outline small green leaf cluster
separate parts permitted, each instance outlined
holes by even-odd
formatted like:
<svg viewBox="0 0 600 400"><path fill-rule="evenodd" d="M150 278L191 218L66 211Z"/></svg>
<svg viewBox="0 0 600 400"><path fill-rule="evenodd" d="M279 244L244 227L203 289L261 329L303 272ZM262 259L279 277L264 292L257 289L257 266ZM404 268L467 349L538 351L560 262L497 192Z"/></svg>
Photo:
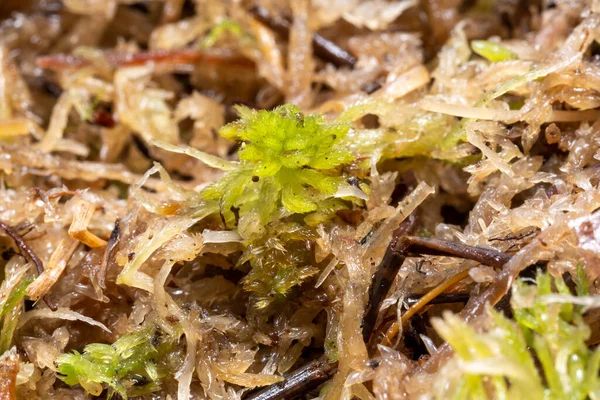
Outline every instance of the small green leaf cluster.
<svg viewBox="0 0 600 400"><path fill-rule="evenodd" d="M518 59L517 55L510 50L498 43L493 42L484 40L473 40L471 43L471 47L474 52L489 61L494 62L499 62Z"/></svg>
<svg viewBox="0 0 600 400"><path fill-rule="evenodd" d="M343 123L327 123L321 115L303 115L297 107L292 105L285 105L270 111L263 110L257 111L241 106L236 107L242 119L224 126L220 131L222 137L242 142L239 152L240 164L239 168L229 172L221 179L205 189L202 194L206 200L219 200L221 213L228 226L234 226L236 221L234 211L238 211L238 217L254 212L259 218L262 225L286 215L316 211L324 201L335 195L340 185L345 183L339 167L352 161L354 155L338 143L347 134L351 125Z"/></svg>
<svg viewBox="0 0 600 400"><path fill-rule="evenodd" d="M159 389L159 370L155 361L159 355L159 349L152 344L152 340L156 333L155 329L144 328L125 334L112 344L93 343L86 346L82 353L74 352L60 355L56 360L58 377L69 385L79 384L89 393L98 397L104 389L108 389L108 399L116 393L125 399L130 395L138 395L142 393L149 393Z"/></svg>
<svg viewBox="0 0 600 400"><path fill-rule="evenodd" d="M565 282L560 278L554 279L546 273L539 273L534 286L522 280L517 281L512 290L512 304L515 321L510 320L491 308L487 309L491 324L485 333L478 333L456 315L445 314L443 319L433 320L434 326L443 339L449 343L455 352L458 369L448 370L441 374L438 397L458 399L487 399L491 398L514 399L532 398L541 399L565 399L582 400L596 397L600 392L600 348L590 349L586 343L590 335L590 329L583 320L583 308L568 301L571 294ZM580 296L587 294L585 280L579 279L578 291ZM556 301L556 296L563 297L564 301Z"/></svg>

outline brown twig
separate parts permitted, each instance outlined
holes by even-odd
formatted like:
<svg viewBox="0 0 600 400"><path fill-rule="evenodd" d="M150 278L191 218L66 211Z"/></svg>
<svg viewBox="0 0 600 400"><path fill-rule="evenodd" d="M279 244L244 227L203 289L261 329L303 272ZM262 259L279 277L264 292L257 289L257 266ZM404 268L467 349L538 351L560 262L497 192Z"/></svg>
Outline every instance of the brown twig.
<svg viewBox="0 0 600 400"><path fill-rule="evenodd" d="M11 237L17 246L21 250L23 254L29 261L35 265L38 275L41 275L44 271L44 267L42 262L32 249L30 248L18 233L13 230L10 226L2 221L0 221L0 230L4 231L9 237ZM49 297L48 295L44 295L43 300L52 311L56 311L57 307Z"/></svg>
<svg viewBox="0 0 600 400"><path fill-rule="evenodd" d="M320 35L315 33L313 36L312 44L315 55L339 67L342 66L354 67L356 63L356 58L334 43ZM285 37L289 36L290 28L290 23L286 20L277 16L271 16L267 10L261 6L255 5L249 9L250 14L260 22L264 24L280 35Z"/></svg>
<svg viewBox="0 0 600 400"><path fill-rule="evenodd" d="M465 303L470 299L470 295L467 293L443 293L431 299L428 303L429 305L440 304L461 303ZM389 315L383 319L376 329L374 329L372 336L374 337L383 336L391 324L397 320L397 315ZM422 299L427 293L420 295L411 295L405 298L403 302L407 308L411 307Z"/></svg>
<svg viewBox="0 0 600 400"><path fill-rule="evenodd" d="M329 379L336 369L336 363L332 364L323 358L308 363L300 368L294 371L281 382L270 386L256 393L248 395L244 400L290 400L299 397L323 383Z"/></svg>
<svg viewBox="0 0 600 400"><path fill-rule="evenodd" d="M117 219L108 241L101 266L98 272L98 284L104 289L106 288L105 281L108 265L111 259L113 259L116 250L120 239L121 232L119 219Z"/></svg>
<svg viewBox="0 0 600 400"><path fill-rule="evenodd" d="M502 252L477 246L470 246L462 243L432 238L408 237L400 239L399 247L408 253L413 253L421 255L447 256L473 260L485 265L495 267L502 267L512 256Z"/></svg>
<svg viewBox="0 0 600 400"><path fill-rule="evenodd" d="M468 293L447 293L445 294L441 294L434 298L429 301L429 304L440 304L461 303L465 303L469 300L470 296ZM403 302L409 307L420 301L426 294L420 295L412 295L405 298Z"/></svg>
<svg viewBox="0 0 600 400"><path fill-rule="evenodd" d="M414 225L416 219L412 213L407 220L402 222L398 228L393 232L392 239L381 262L372 278L372 281L369 292L369 300L365 312L362 324L363 334L363 338L367 343L375 326L380 307L391 287L399 270L405 259L405 254L398 249L398 242L401 236L409 232Z"/></svg>
<svg viewBox="0 0 600 400"><path fill-rule="evenodd" d="M510 260L511 256L495 250L438 239L424 238L407 236L400 238L397 230L383 258L374 275L369 295L369 301L363 320L363 336L365 343L369 341L376 322L381 304L387 295L398 271L407 256L412 254L423 255L434 255L455 257L477 261L481 264L496 267L500 267ZM444 286L450 283L455 283L466 278L465 272L461 272L423 296L418 302L411 307L413 314L438 295L444 292L450 286ZM400 328L393 325L390 330ZM392 331L388 330L388 334Z"/></svg>
<svg viewBox="0 0 600 400"><path fill-rule="evenodd" d="M516 240L521 240L539 233L540 229L536 227L531 227L531 228L521 233L517 234L510 234L506 236L502 237L492 238L489 239L490 242L495 241L500 241L502 242Z"/></svg>
<svg viewBox="0 0 600 400"><path fill-rule="evenodd" d="M406 257L396 249L398 241L398 231L396 231L375 273L371 282L371 286L369 290L369 302L365 310L365 314L363 318L363 340L368 343L370 337L373 332L381 304L387 295Z"/></svg>

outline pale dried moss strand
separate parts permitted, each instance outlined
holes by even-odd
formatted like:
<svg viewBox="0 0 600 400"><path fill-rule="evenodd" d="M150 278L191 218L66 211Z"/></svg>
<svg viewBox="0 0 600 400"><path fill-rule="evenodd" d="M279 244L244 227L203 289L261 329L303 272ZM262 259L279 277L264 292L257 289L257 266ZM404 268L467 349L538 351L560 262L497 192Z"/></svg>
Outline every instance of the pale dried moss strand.
<svg viewBox="0 0 600 400"><path fill-rule="evenodd" d="M82 321L88 324L99 328L106 332L111 333L111 331L103 324L93 319L79 313L63 307L59 307L56 312L49 309L38 309L26 312L23 315L19 321L18 327L22 327L31 320L40 318L57 319L72 321Z"/></svg>

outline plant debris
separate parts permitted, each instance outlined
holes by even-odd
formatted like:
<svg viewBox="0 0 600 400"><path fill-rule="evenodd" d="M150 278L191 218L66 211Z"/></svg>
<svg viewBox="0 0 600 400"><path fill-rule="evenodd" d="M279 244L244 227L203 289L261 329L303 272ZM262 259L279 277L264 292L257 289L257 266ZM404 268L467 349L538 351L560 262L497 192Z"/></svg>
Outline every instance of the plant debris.
<svg viewBox="0 0 600 400"><path fill-rule="evenodd" d="M600 167L600 8L595 0L552 1L342 0L253 1L207 0L3 0L0 9L0 399L103 398L250 400L305 399L595 399L599 397Z"/></svg>

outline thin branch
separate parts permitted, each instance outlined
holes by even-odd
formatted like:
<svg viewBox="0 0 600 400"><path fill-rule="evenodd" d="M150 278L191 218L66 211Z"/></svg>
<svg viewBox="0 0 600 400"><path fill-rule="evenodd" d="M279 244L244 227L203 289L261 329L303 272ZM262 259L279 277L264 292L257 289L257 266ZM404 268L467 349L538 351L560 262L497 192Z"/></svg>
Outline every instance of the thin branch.
<svg viewBox="0 0 600 400"><path fill-rule="evenodd" d="M503 266L512 256L499 251L476 246L470 246L462 243L432 238L408 237L403 237L399 243L399 248L405 249L405 254L414 253L420 255L446 256L467 259L479 262L481 264L498 268Z"/></svg>
<svg viewBox="0 0 600 400"><path fill-rule="evenodd" d="M32 249L30 248L18 233L14 231L12 227L0 220L0 230L4 231L9 237L11 237L17 246L21 250L23 254L29 261L35 265L38 275L41 275L44 271L44 267L42 262ZM52 311L56 311L57 307L49 297L48 295L44 295L43 300Z"/></svg>
<svg viewBox="0 0 600 400"><path fill-rule="evenodd" d="M330 62L338 67L343 66L353 67L356 63L356 58L334 43L320 35L315 33L312 42L314 54L319 57ZM267 10L261 6L255 5L249 9L250 14L260 22L264 24L281 36L288 37L290 30L290 23L286 20L277 16L271 16Z"/></svg>
<svg viewBox="0 0 600 400"><path fill-rule="evenodd" d="M405 259L405 254L398 250L398 242L402 236L409 232L415 226L416 217L412 213L393 233L391 241L382 260L373 276L369 292L369 301L366 307L362 323L363 339L367 343L374 329L381 305L388 293L395 279L397 274Z"/></svg>
<svg viewBox="0 0 600 400"><path fill-rule="evenodd" d="M403 262L404 264L405 256L397 252L395 248L397 240L393 239L385 254L372 279L369 294L369 301L366 307L362 325L364 341L368 343L370 337L374 329L381 305L388 293Z"/></svg>
<svg viewBox="0 0 600 400"><path fill-rule="evenodd" d="M243 400L290 400L303 395L326 381L332 376L336 369L337 363L331 364L326 359L322 358L311 362L294 371L281 382L270 386L254 394L248 396Z"/></svg>
<svg viewBox="0 0 600 400"><path fill-rule="evenodd" d="M399 230L394 233L393 239L388 247L382 261L374 274L369 295L369 301L363 319L363 339L368 343L374 328L382 302L387 296L395 277L406 257L412 254L419 255L431 255L455 257L477 261L481 264L496 267L500 267L510 260L511 256L499 251L476 246L471 246L460 243L438 239L407 236L401 237ZM437 288L432 297L431 292L427 294L410 308L416 307L413 314L444 291ZM390 329L399 329L393 325ZM465 279L465 275L458 280ZM451 280L458 277L454 276Z"/></svg>
<svg viewBox="0 0 600 400"><path fill-rule="evenodd" d="M445 294L441 294L434 298L429 301L429 304L440 304L461 303L465 303L469 300L470 296L468 293L447 293ZM421 300L426 294L421 295L414 295L406 297L403 302L408 307L410 307Z"/></svg>

